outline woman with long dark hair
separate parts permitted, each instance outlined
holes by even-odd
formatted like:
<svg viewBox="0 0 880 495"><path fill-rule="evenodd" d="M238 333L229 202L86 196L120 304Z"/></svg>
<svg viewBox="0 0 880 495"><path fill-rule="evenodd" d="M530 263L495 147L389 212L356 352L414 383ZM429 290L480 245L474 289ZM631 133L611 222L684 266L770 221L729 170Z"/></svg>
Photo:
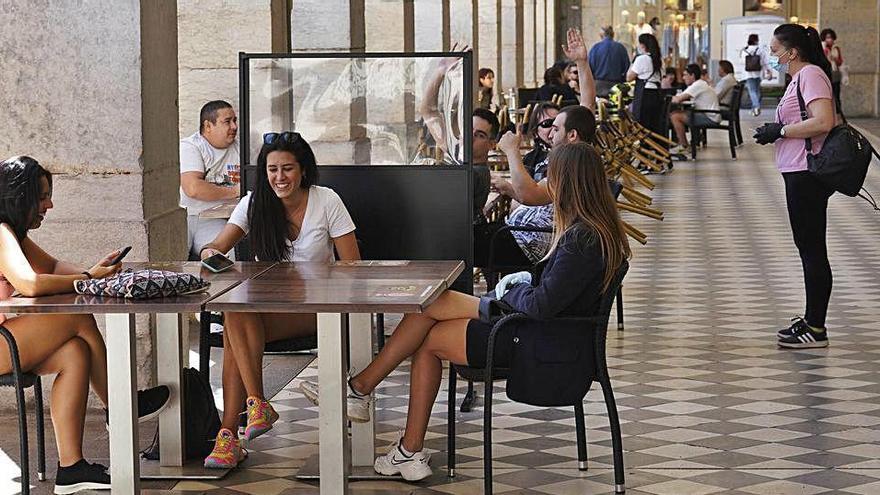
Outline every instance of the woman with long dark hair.
<svg viewBox="0 0 880 495"><path fill-rule="evenodd" d="M110 489L110 477L105 466L85 462L82 450L86 409L90 385L104 406L108 406L107 383L107 356L105 343L91 314L36 314L10 315L0 313L0 323L14 336L19 352L22 371L41 375L56 375L51 394L50 409L58 451L58 465L54 493L67 494L89 489ZM15 291L28 298L73 292L74 280L108 277L117 272L120 266L109 264L120 252L110 253L88 270L56 259L39 247L28 235L31 230L39 228L47 213L52 207L52 175L30 156L16 156L0 163L0 299L8 299ZM166 385L139 392L138 400L139 419L146 420L155 417L167 403L170 392ZM5 340L0 339L0 374L12 373L12 366L8 346Z"/></svg>
<svg viewBox="0 0 880 495"><path fill-rule="evenodd" d="M493 103L494 93L494 85L495 75L492 69L483 67L479 69L478 74L479 87L478 90L478 101L477 108L491 109Z"/></svg>
<svg viewBox="0 0 880 495"><path fill-rule="evenodd" d="M254 189L241 200L221 233L210 243L201 248L201 259L230 250L248 233L256 260L277 262L312 261L330 262L334 260L334 247L340 260L358 260L360 256L354 232L355 226L341 198L331 189L316 185L318 170L312 149L300 134L294 132L266 133L257 160L257 174ZM245 436L249 441L269 430L279 417L265 397L262 379L262 357L266 342L292 338L316 333L316 314L283 314L226 312L224 316L224 336L223 385L224 407L222 423L213 452L204 460L207 468L233 468L245 457L237 435L240 411L246 407L247 417Z"/></svg>
<svg viewBox="0 0 880 495"><path fill-rule="evenodd" d="M836 122L829 61L824 54L819 34L815 29L794 24L786 24L778 27L771 42L770 65L781 73L788 73L792 79L777 107L775 122L765 124L756 130L755 139L760 144L776 143L776 164L784 179L789 220L794 238L803 266L806 293L806 308L804 316L794 318L791 326L778 332L778 346L789 348L826 347L828 342L825 320L832 288L832 274L827 252L826 239L827 209L828 199L834 192L808 171L806 145L814 155L821 150L826 136ZM806 107L806 117L802 119L800 99Z"/></svg>
<svg viewBox="0 0 880 495"><path fill-rule="evenodd" d="M514 310L540 320L562 316L588 316L596 313L602 295L608 288L617 269L631 254L624 229L606 179L602 161L593 146L580 142L556 146L550 154L548 186L555 209L553 242L550 251L532 272L512 273L496 286L495 295ZM480 298L447 289L423 314L407 314L377 357L369 366L349 380L348 415L369 414L372 390L406 358L412 357L409 406L405 433L394 445L389 453L376 459L373 467L381 475L401 474L406 480L415 481L430 476L429 456L423 449L428 423L441 379L443 359L459 365L485 366L488 338L492 325L480 319ZM509 364L514 338L509 329L497 337L494 362L503 368ZM311 401L318 402L318 384L303 381L300 388ZM559 342L559 346L570 346L572 341Z"/></svg>
<svg viewBox="0 0 880 495"><path fill-rule="evenodd" d="M627 81L636 81L635 93L632 110L634 118L647 128L659 134L662 133L662 122L667 116L662 114L663 97L660 91L662 74L662 59L659 45L655 36L651 34L645 33L638 37L638 55L634 60L627 74Z"/></svg>

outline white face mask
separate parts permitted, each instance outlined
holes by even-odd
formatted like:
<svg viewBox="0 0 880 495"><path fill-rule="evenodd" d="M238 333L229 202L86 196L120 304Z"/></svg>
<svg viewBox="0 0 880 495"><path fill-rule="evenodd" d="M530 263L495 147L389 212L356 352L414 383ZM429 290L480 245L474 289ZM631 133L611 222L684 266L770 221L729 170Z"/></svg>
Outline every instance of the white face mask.
<svg viewBox="0 0 880 495"><path fill-rule="evenodd" d="M788 63L781 63L780 60L781 56L771 55L768 61L769 66L774 70L780 73L786 73L788 70ZM784 52L783 55L784 56L787 52Z"/></svg>

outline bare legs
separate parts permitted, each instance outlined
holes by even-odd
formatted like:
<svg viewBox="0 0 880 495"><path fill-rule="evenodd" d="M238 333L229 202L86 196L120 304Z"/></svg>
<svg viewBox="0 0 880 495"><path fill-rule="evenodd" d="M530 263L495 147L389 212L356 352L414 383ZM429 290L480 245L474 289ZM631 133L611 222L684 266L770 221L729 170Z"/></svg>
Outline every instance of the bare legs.
<svg viewBox="0 0 880 495"><path fill-rule="evenodd" d="M310 314L224 313L224 331L223 386L224 408L222 426L236 432L239 422L239 414L244 408L245 399L249 396L255 396L265 400L262 377L262 358L266 342L308 335L316 331L316 315Z"/></svg>
<svg viewBox="0 0 880 495"><path fill-rule="evenodd" d="M351 386L359 393L369 393L405 359L413 355L410 395L406 431L403 441L404 448L412 452L421 450L430 414L442 377L442 359L461 364L466 364L466 331L468 320L478 318L479 298L453 291L446 291L422 314L406 314L378 356L362 371L351 379Z"/></svg>
<svg viewBox="0 0 880 495"><path fill-rule="evenodd" d="M677 138L678 144L685 148L689 147L686 131L686 127L688 119L688 115L682 111L675 111L670 113L670 120L674 128Z"/></svg>
<svg viewBox="0 0 880 495"><path fill-rule="evenodd" d="M82 459L83 429L90 381L94 390L106 407L107 403L106 347L92 315L26 315L10 319L3 324L15 337L20 353L22 369L41 375L48 374L57 374L52 390L50 410L54 428L61 467L67 467ZM0 373L8 373L12 370L8 347L4 341L0 345Z"/></svg>

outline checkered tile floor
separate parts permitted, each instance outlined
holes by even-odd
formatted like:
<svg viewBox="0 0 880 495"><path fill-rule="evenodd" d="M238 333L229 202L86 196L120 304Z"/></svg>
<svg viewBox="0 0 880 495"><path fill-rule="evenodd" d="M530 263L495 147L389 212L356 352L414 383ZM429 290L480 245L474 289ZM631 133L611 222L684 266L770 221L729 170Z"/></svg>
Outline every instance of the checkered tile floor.
<svg viewBox="0 0 880 495"><path fill-rule="evenodd" d="M774 169L771 149L748 144L738 150L740 160L731 161L720 133L713 133L709 149L701 150L698 162L678 162L672 175L656 176L655 205L666 212L665 222L631 219L650 236L648 246L637 246L625 287L626 331L609 333L609 363L622 421L628 493L653 495L880 493L880 287L880 216L860 201L837 195L831 199L829 243L835 282L828 323L831 347L820 350L778 350L773 334L803 309L801 269L788 227L781 179ZM496 397L495 438L496 492L537 494L612 493L610 437L599 390L589 392L586 405L590 462L589 472L577 471L573 412L565 409L539 409L508 402L502 388ZM247 464L216 484L180 482L175 490L205 490L209 493L280 494L315 489L294 479L298 467L317 450L317 410L297 392L298 378L272 400L283 418L273 431L252 443ZM459 416L459 468L455 480L445 477L445 382L430 427L427 446L434 451L434 476L419 484L364 482L351 485L355 488L425 494L469 494L481 492L481 408ZM378 391L379 441L391 442L405 421L408 367L403 365ZM880 193L880 169L874 168L868 184ZM316 377L316 362L299 379ZM755 123L745 122L747 135Z"/></svg>

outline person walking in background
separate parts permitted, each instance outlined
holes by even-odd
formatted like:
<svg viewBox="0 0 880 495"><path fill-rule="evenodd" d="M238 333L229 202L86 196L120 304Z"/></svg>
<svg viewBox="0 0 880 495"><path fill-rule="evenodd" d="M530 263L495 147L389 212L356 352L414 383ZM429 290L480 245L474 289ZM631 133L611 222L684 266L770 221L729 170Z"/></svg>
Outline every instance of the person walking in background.
<svg viewBox="0 0 880 495"><path fill-rule="evenodd" d="M662 119L667 118L662 113L663 99L659 90L662 76L662 60L659 45L655 36L651 34L643 34L638 37L638 55L629 69L626 77L627 81L636 81L635 95L633 103L632 112L635 119L647 128L662 135Z"/></svg>
<svg viewBox="0 0 880 495"><path fill-rule="evenodd" d="M746 79L745 82L749 93L752 106L752 112L755 117L761 114L761 77L772 78L772 74L769 69L769 57L766 50L759 45L759 38L757 34L750 34L747 41L747 46L741 51L741 55L745 64Z"/></svg>
<svg viewBox="0 0 880 495"><path fill-rule="evenodd" d="M789 219L794 239L802 262L806 293L806 308L804 316L794 318L791 326L778 332L778 346L788 348L804 348L827 347L828 341L825 320L832 288L832 274L826 247L827 210L828 198L834 193L808 170L806 146L814 155L821 151L827 134L836 122L831 81L831 66L823 51L819 33L814 29L795 24L784 24L775 29L771 47L770 65L781 73L788 73L792 79L778 105L775 122L765 124L756 130L755 137L758 144L776 143L776 164L784 179ZM801 97L806 109L806 118L801 117Z"/></svg>
<svg viewBox="0 0 880 495"><path fill-rule="evenodd" d="M601 41L593 46L589 52L589 63L595 80L597 96L604 98L608 96L612 87L619 83L625 82L627 70L630 66L629 55L624 45L614 40L614 32L612 26L606 25L601 28Z"/></svg>
<svg viewBox="0 0 880 495"><path fill-rule="evenodd" d="M840 47L835 45L837 37L835 30L826 28L821 31L820 37L822 40L824 53L831 66L831 78L833 94L836 107L838 113L842 112L841 95L841 83L848 86L848 75L845 70L844 61Z"/></svg>
<svg viewBox="0 0 880 495"><path fill-rule="evenodd" d="M494 85L495 75L493 70L489 68L480 68L478 72L479 83L478 102L477 108L490 109L493 103L494 91Z"/></svg>

